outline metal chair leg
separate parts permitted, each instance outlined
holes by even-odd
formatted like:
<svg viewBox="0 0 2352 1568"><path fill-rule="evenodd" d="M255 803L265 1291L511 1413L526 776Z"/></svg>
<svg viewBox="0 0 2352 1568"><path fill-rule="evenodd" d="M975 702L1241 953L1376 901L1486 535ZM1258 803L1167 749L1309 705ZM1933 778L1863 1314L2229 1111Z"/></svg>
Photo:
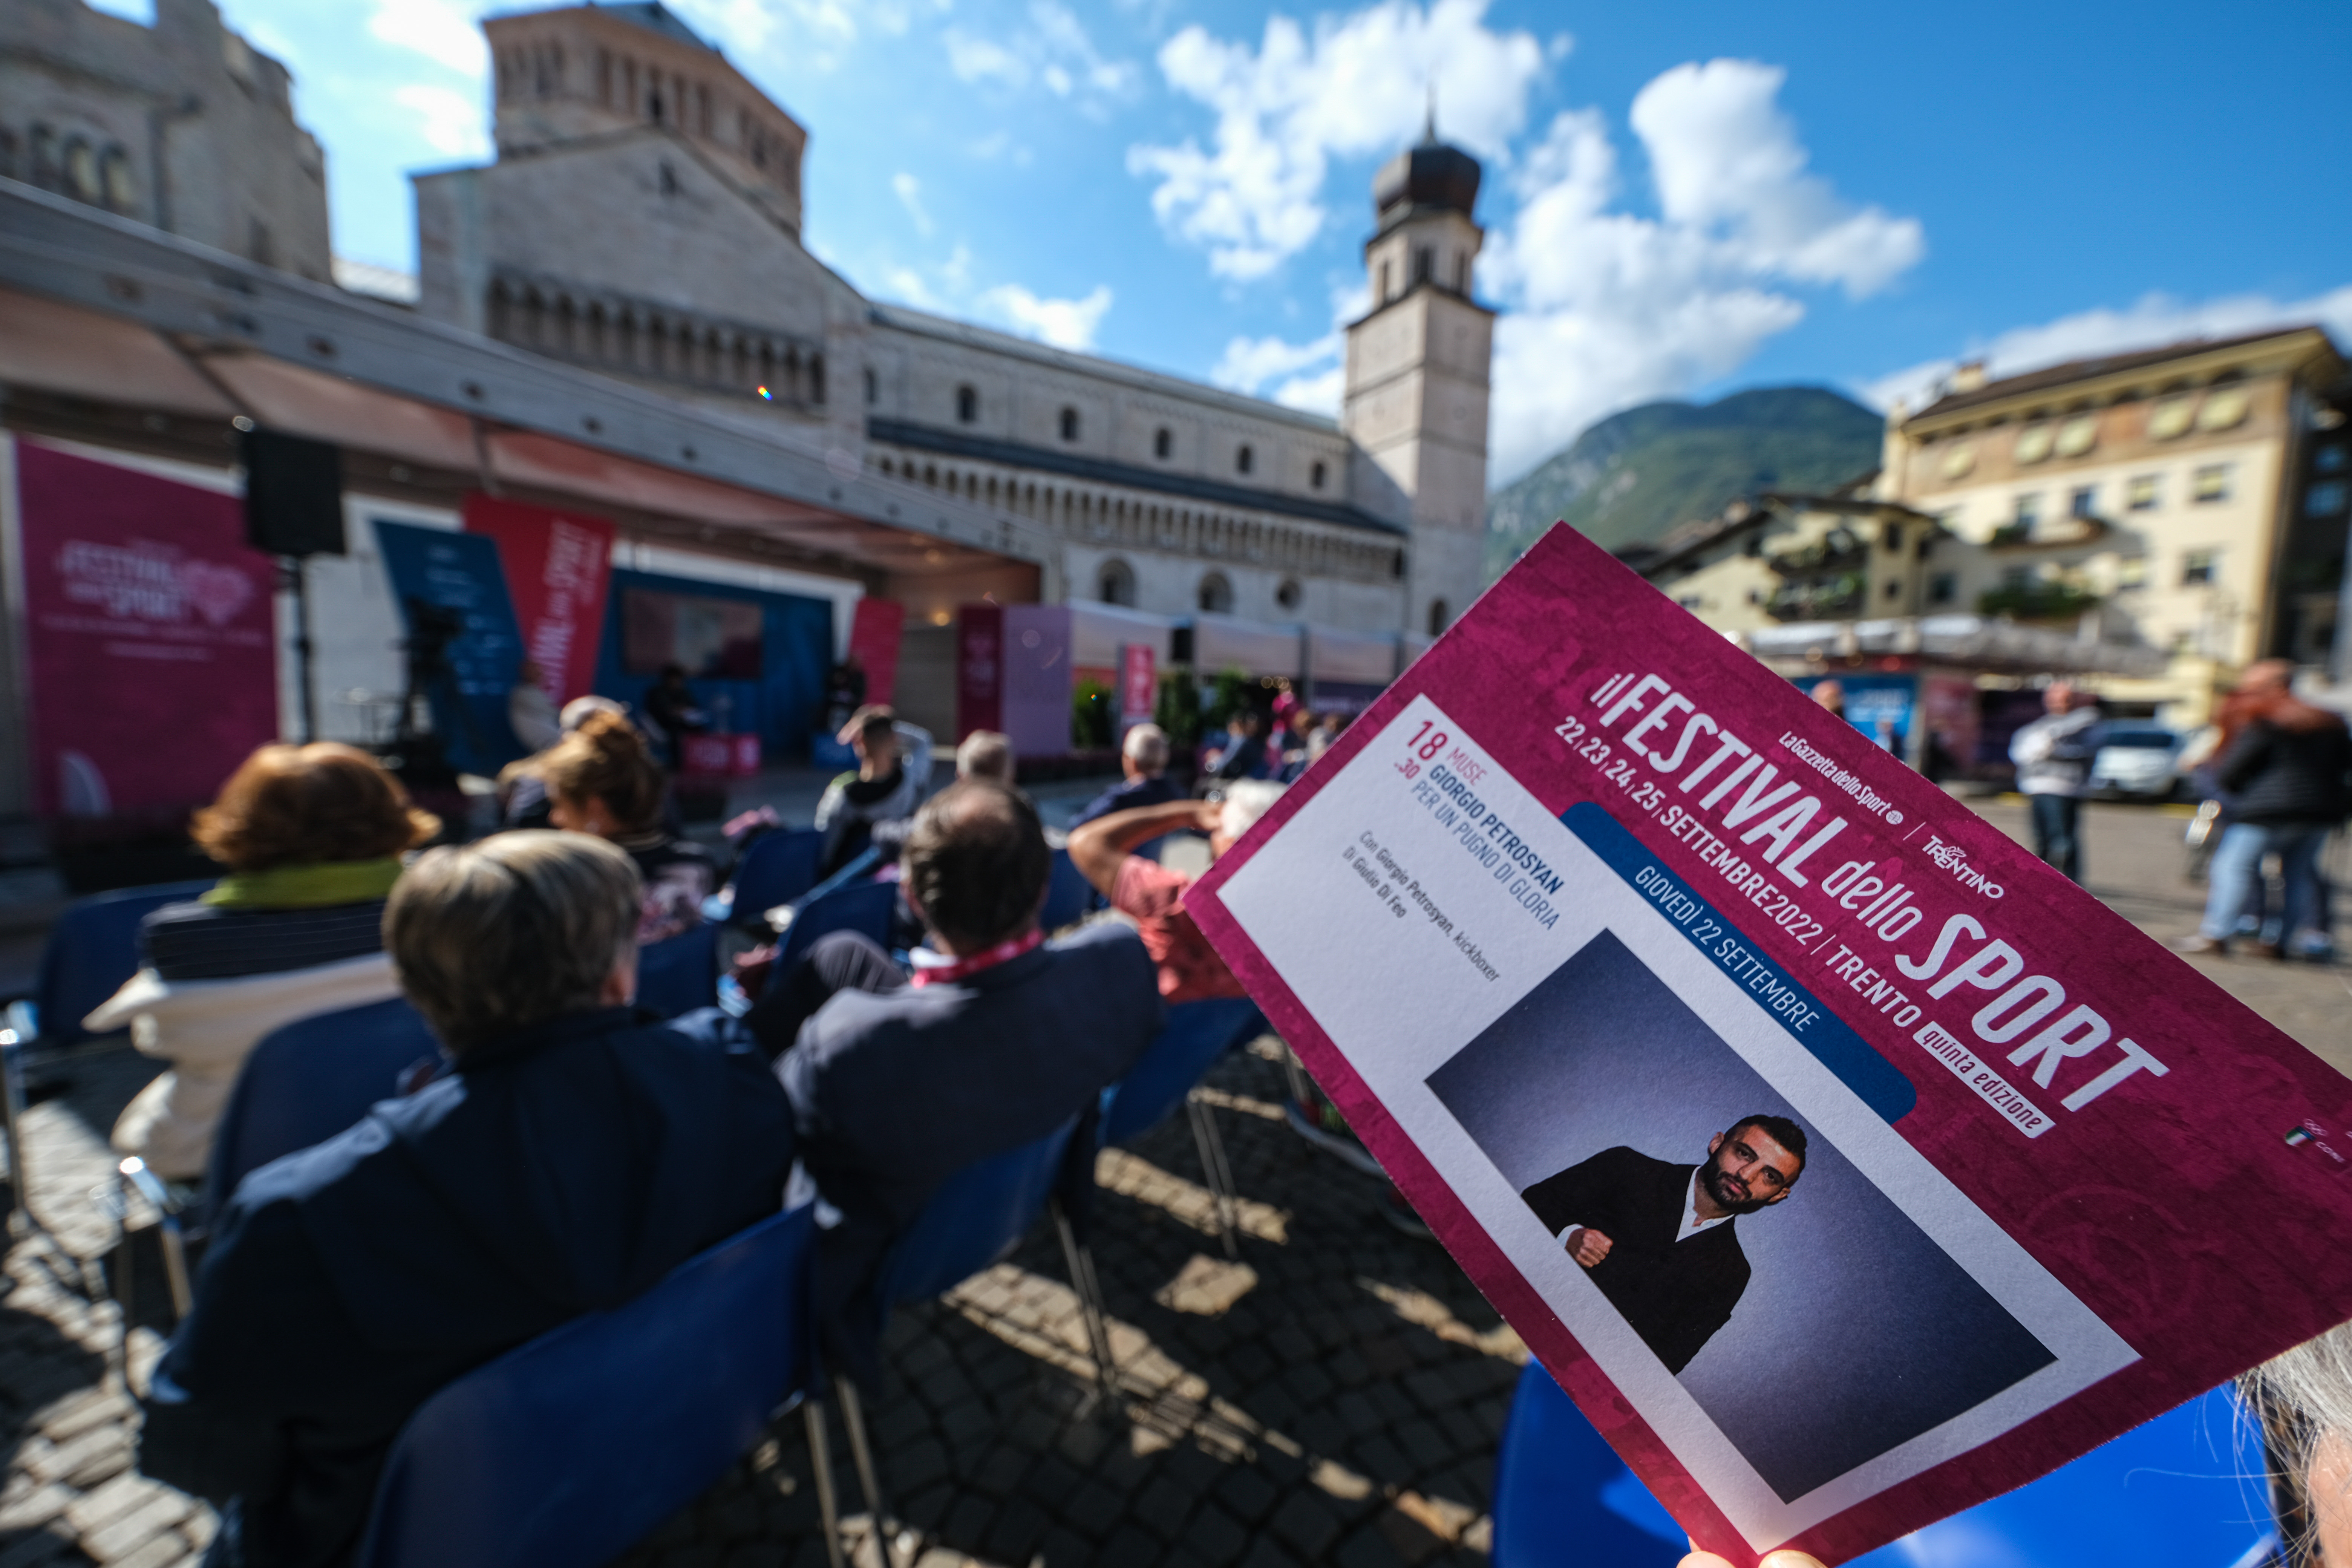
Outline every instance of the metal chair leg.
<svg viewBox="0 0 2352 1568"><path fill-rule="evenodd" d="M1237 1191L1212 1109L1195 1089L1187 1095L1187 1110L1206 1183L1213 1197L1221 1240L1229 1260L1238 1260L1237 1233L1239 1229Z"/></svg>
<svg viewBox="0 0 2352 1568"><path fill-rule="evenodd" d="M837 1496L833 1475L828 1434L821 1400L813 1396L805 1399L803 1405L829 1568L845 1568L842 1535L839 1522Z"/></svg>
<svg viewBox="0 0 2352 1568"><path fill-rule="evenodd" d="M834 1384L855 1464L872 1521L884 1568L889 1568L896 1561L897 1522L889 1512L867 1439L860 1397L854 1384L845 1379L836 1378Z"/></svg>
<svg viewBox="0 0 2352 1568"><path fill-rule="evenodd" d="M157 1212L159 1237L175 1321L185 1319L192 1307L192 1293L186 1263L184 1233L176 1202L169 1189L136 1155L121 1160L117 1170L121 1180L136 1189ZM127 1256L127 1232L123 1252Z"/></svg>
<svg viewBox="0 0 2352 1568"><path fill-rule="evenodd" d="M1118 1394L1116 1368L1099 1287L1089 1249L1080 1240L1057 1199L1050 1205L1065 1255L1066 1266L1080 1304L1095 1363L1099 1394L1108 1406L1116 1409Z"/></svg>

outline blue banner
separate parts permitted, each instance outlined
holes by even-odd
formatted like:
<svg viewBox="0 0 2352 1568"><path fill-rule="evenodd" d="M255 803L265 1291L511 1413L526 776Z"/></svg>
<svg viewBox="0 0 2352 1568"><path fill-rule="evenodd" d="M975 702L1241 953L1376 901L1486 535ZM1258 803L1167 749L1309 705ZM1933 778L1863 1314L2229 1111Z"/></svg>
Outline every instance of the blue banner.
<svg viewBox="0 0 2352 1568"><path fill-rule="evenodd" d="M508 721L508 702L521 660L521 638L495 541L488 536L373 520L380 551L412 649L431 654L422 684L446 762L459 772L489 776L524 753Z"/></svg>

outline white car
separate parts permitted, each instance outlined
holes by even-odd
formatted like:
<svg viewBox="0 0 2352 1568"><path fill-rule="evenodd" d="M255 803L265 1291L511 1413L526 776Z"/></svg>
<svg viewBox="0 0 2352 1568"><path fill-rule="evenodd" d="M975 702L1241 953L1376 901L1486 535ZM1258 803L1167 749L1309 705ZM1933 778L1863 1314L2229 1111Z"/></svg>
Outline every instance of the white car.
<svg viewBox="0 0 2352 1568"><path fill-rule="evenodd" d="M2169 800L2179 790L2180 780L2179 763L2185 737L2158 727L2122 723L2107 727L2092 765L2088 786L2093 794L2114 794L2147 799Z"/></svg>

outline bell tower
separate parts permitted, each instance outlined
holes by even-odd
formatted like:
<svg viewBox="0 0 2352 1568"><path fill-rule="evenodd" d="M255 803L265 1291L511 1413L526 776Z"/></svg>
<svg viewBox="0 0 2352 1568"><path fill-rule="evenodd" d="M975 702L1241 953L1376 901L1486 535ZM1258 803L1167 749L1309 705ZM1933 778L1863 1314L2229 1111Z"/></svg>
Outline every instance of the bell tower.
<svg viewBox="0 0 2352 1568"><path fill-rule="evenodd" d="M1484 236L1473 216L1483 172L1475 157L1437 139L1433 108L1423 140L1382 165L1372 183L1377 228L1364 247L1372 304L1347 331L1342 428L1406 499L1412 539L1405 629L1434 636L1463 612L1482 588L1493 312L1474 299L1475 264Z"/></svg>

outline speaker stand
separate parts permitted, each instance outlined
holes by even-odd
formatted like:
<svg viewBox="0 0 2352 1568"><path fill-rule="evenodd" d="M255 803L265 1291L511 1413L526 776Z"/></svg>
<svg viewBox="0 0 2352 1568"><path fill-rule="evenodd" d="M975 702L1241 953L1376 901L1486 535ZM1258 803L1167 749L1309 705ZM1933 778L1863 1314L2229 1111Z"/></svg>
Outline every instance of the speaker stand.
<svg viewBox="0 0 2352 1568"><path fill-rule="evenodd" d="M314 647L307 588L307 558L299 555L282 557L281 569L293 595L296 614L296 647L301 719L301 742L310 743L320 739L314 679Z"/></svg>

